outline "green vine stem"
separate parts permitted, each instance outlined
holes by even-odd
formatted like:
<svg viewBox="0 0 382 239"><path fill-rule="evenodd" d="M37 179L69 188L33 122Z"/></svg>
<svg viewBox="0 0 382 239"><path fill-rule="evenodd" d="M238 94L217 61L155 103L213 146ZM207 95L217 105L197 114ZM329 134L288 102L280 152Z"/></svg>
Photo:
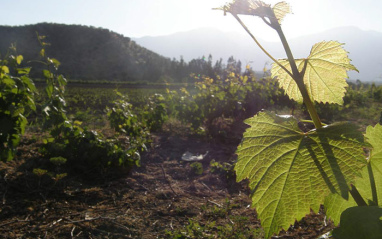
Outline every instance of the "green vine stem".
<svg viewBox="0 0 382 239"><path fill-rule="evenodd" d="M284 34L278 21L276 17L270 20L271 22L269 23L263 19L267 24L277 31L278 34L282 43L292 70L292 73L289 71L282 65L272 56L266 51L238 16L237 14L231 13L234 17L241 25L251 37L263 52L269 57L286 72L293 78L297 85L302 95L304 104L305 104L312 120L314 124L316 129L322 128L322 124L313 103L305 86L303 82L303 74L299 72L295 62L294 58Z"/></svg>
<svg viewBox="0 0 382 239"><path fill-rule="evenodd" d="M322 124L317 112L311 99L303 81L303 73L299 72L289 45L283 32L280 24L276 20L276 24L272 22L272 27L275 29L279 36L282 43L292 70L293 77L292 75L292 77L295 81L302 95L304 104L305 104L309 113L314 124L316 129L322 128Z"/></svg>
<svg viewBox="0 0 382 239"><path fill-rule="evenodd" d="M238 16L237 14L233 14L232 12L232 14L234 17L240 24L251 37L262 51L278 65L293 78L293 74L289 71L282 65L271 55L267 52L257 40L255 37L247 27L241 20Z"/></svg>

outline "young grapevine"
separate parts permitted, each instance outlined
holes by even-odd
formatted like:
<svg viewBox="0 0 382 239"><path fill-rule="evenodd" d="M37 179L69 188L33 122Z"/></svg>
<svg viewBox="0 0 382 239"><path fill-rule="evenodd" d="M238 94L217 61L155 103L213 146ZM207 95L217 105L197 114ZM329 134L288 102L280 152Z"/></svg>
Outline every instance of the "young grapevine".
<svg viewBox="0 0 382 239"><path fill-rule="evenodd" d="M295 60L281 27L281 22L290 9L288 3L282 2L272 6L261 1L249 0L236 0L218 9L231 14L249 34L256 43L274 62L271 69L272 77L276 77L280 85L291 99L305 104L314 125L314 130L306 131L299 128L299 120L292 116L278 115L268 112L261 112L245 121L250 127L246 130L242 143L237 148L238 160L235 166L238 181L249 178L249 185L252 191L251 197L253 204L256 208L267 238L283 229L287 229L296 220L300 220L312 210L318 212L321 203L325 206L327 216L331 218L335 224L341 223L341 227L333 230L334 238L377 238L382 235L381 210L378 200L382 195L382 127L378 124L374 127L368 126L365 136L359 131L356 125L346 122L339 122L329 125L323 125L314 106L314 102L334 104L342 104L347 85L346 80L348 70L357 70L351 63L342 44L334 41L316 43L312 48L309 57ZM238 15L248 15L260 17L266 24L277 32L287 55L287 59L277 60L265 50L242 21ZM368 149L370 154L366 159L364 149Z"/></svg>

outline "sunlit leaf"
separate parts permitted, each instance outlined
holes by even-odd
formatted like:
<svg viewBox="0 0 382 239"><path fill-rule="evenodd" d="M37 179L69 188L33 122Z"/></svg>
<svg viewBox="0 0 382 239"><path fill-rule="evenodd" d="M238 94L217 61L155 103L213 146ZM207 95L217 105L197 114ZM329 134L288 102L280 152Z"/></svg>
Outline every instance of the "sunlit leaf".
<svg viewBox="0 0 382 239"><path fill-rule="evenodd" d="M50 84L46 86L45 90L49 98L50 97L51 97L53 93L54 88L53 85Z"/></svg>
<svg viewBox="0 0 382 239"><path fill-rule="evenodd" d="M324 205L325 209L325 213L328 218L329 219L333 221L334 225L338 225L340 223L340 219L342 212L351 207L357 206L357 205L353 198L349 196L348 200L346 200L339 195L334 193L332 193L325 198Z"/></svg>
<svg viewBox="0 0 382 239"><path fill-rule="evenodd" d="M44 35L38 35L38 39L41 40L43 40L47 37Z"/></svg>
<svg viewBox="0 0 382 239"><path fill-rule="evenodd" d="M48 61L53 64L56 70L57 70L60 64L61 64L57 59L53 58L48 58Z"/></svg>
<svg viewBox="0 0 382 239"><path fill-rule="evenodd" d="M18 65L20 65L23 59L23 56L22 55L18 55L16 58L16 61Z"/></svg>
<svg viewBox="0 0 382 239"><path fill-rule="evenodd" d="M18 107L14 108L11 112L12 112L11 116L14 117L16 117L23 114L25 110L24 107Z"/></svg>
<svg viewBox="0 0 382 239"><path fill-rule="evenodd" d="M43 72L44 77L48 79L49 79L53 77L53 74L48 70L44 69Z"/></svg>
<svg viewBox="0 0 382 239"><path fill-rule="evenodd" d="M27 86L31 92L36 92L37 90L35 85L33 81L28 77L24 75L25 76L21 76L20 78L25 85L27 85Z"/></svg>
<svg viewBox="0 0 382 239"><path fill-rule="evenodd" d="M14 80L11 78L6 76L6 78L5 76L2 80L2 84L3 83L8 86L13 87L18 87L14 84L16 84Z"/></svg>
<svg viewBox="0 0 382 239"><path fill-rule="evenodd" d="M369 161L370 166L366 167L361 170L361 176L356 178L354 184L361 195L366 201L370 205L381 205L382 199L382 127L379 123L375 127L369 126L367 127L365 136L367 140L367 142L371 144L372 148L371 155ZM325 201L325 207L327 210L326 214L329 218L333 220L336 225L339 223L341 213L347 208L357 206L356 202L351 198L347 201L335 195L330 195ZM375 182L378 202L374 202L372 192L370 180L371 172Z"/></svg>
<svg viewBox="0 0 382 239"><path fill-rule="evenodd" d="M250 187L252 191L252 202L257 211L267 238L282 228L287 229L295 220L299 220L312 210L317 212L325 197L332 192L339 193L343 198L348 198L348 185L366 163L363 153L363 135L358 131L356 126L349 123L338 123L305 133L299 129L297 120L292 117L283 117L263 112L245 122L251 127L246 130L242 144L237 148L238 160L235 166L238 181L248 178Z"/></svg>
<svg viewBox="0 0 382 239"><path fill-rule="evenodd" d="M284 2L279 2L273 6L273 10L276 17L279 23L281 24L282 21L286 14L291 13L290 5L288 3Z"/></svg>
<svg viewBox="0 0 382 239"><path fill-rule="evenodd" d="M30 73L31 68L30 67L27 67L23 68L16 68L17 73L20 75L26 75Z"/></svg>
<svg viewBox="0 0 382 239"><path fill-rule="evenodd" d="M18 121L19 119L20 129L20 133L23 135L25 133L25 129L28 122L25 116L21 114L19 114Z"/></svg>
<svg viewBox="0 0 382 239"><path fill-rule="evenodd" d="M45 57L45 49L41 49L40 54L41 57Z"/></svg>
<svg viewBox="0 0 382 239"><path fill-rule="evenodd" d="M16 135L12 135L10 144L13 146L11 147L13 147L17 146L20 142L21 141L21 137L20 136L15 134Z"/></svg>
<svg viewBox="0 0 382 239"><path fill-rule="evenodd" d="M63 77L63 75L59 75L57 78L57 80L60 86L64 86L68 83L67 82L66 78Z"/></svg>
<svg viewBox="0 0 382 239"><path fill-rule="evenodd" d="M78 126L82 125L83 122L76 120L72 123L75 125L79 125Z"/></svg>
<svg viewBox="0 0 382 239"><path fill-rule="evenodd" d="M41 44L43 47L48 46L52 45L51 44L46 42L41 42Z"/></svg>
<svg viewBox="0 0 382 239"><path fill-rule="evenodd" d="M346 81L348 69L358 71L354 66L350 64L350 60L347 56L347 52L342 48L342 44L335 41L331 41L327 42L323 41L314 45L308 58L295 60L297 66L299 71L304 73L303 80L309 94L313 100L318 102L342 104L347 85ZM271 70L272 77L277 77L281 86L289 97L299 102L302 102L302 96L298 88L296 83L289 74L288 74L278 65L274 63ZM280 60L279 62L287 69L291 72L291 68L288 60Z"/></svg>
<svg viewBox="0 0 382 239"><path fill-rule="evenodd" d="M9 73L9 68L6 66L1 66L0 71L0 77L1 79L4 75Z"/></svg>
<svg viewBox="0 0 382 239"><path fill-rule="evenodd" d="M31 110L36 111L36 106L34 100L29 96L27 96L26 99L27 99L27 103L26 103Z"/></svg>

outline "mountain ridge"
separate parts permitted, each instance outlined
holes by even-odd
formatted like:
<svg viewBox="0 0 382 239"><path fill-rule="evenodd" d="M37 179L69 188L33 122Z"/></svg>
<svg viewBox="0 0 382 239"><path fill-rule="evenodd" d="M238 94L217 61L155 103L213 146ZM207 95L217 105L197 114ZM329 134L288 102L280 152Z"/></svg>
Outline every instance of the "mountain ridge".
<svg viewBox="0 0 382 239"><path fill-rule="evenodd" d="M18 53L23 55L26 60L37 60L40 47L37 39L36 32L47 37L46 41L52 44L46 48L47 56L58 59L61 63L60 70L68 79L144 82L187 82L190 73L204 74L206 64L216 63L220 68L232 56L243 65L250 64L255 71L261 71L265 68L270 69L270 61L264 53L259 49L248 35L235 33L228 33L216 29L206 28L180 32L165 36L157 36L138 38L130 38L109 30L87 26L50 23L41 23L25 26L0 26L0 53L4 56L11 43L17 42ZM345 47L353 64L359 69L360 73L354 72L349 72L350 80L359 79L364 82L382 82L382 48L378 47L382 42L382 32L366 31L353 27L342 27L315 34L291 39L289 42L295 58L300 58L308 56L312 45L323 40L335 40L345 43ZM281 43L269 42L259 39L265 48L276 58L285 58ZM42 65L33 64L32 72L41 71Z"/></svg>
<svg viewBox="0 0 382 239"><path fill-rule="evenodd" d="M142 46L164 56L177 59L182 56L185 61L191 60L197 57L212 55L215 60L221 58L225 60L232 56L246 64L250 64L254 70L262 70L265 66L269 68L270 59L257 47L250 37L244 34L236 34L228 33L212 28L204 28L162 36L131 38ZM349 57L360 72L349 72L349 79L354 80L359 79L366 82L373 81L382 81L382 47L377 46L382 43L382 32L362 30L352 26L334 28L314 34L290 39L289 43L295 58L308 57L311 47L316 43L325 40L336 40L342 43L345 43L344 47L349 53ZM261 35L258 39L267 50L276 58L285 58L285 54L280 43L261 40Z"/></svg>

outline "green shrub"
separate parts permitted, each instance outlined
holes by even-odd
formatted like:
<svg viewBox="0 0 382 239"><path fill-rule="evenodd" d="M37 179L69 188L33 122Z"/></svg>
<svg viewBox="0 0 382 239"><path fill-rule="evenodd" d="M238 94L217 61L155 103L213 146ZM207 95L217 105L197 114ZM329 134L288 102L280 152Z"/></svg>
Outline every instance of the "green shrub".
<svg viewBox="0 0 382 239"><path fill-rule="evenodd" d="M21 136L24 134L27 123L26 117L28 114L29 110L37 110L34 101L34 94L37 92L33 82L28 76L30 68L25 67L24 69L21 65L23 58L21 55L12 55L8 53L3 59L0 59L0 161L8 161L13 159L16 152L16 147L20 144ZM11 51L16 54L16 48L12 46Z"/></svg>

